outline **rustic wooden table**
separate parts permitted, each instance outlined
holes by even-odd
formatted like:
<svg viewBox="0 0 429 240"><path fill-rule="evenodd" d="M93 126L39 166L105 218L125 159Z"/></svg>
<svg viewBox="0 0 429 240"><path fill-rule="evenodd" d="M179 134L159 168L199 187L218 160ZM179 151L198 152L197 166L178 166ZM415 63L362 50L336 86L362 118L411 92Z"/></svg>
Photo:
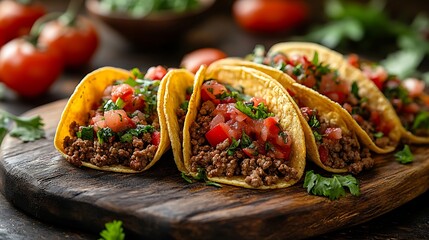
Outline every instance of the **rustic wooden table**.
<svg viewBox="0 0 429 240"><path fill-rule="evenodd" d="M262 44L268 47L275 43L285 40L285 36L268 37L250 35L237 27L229 14L213 14L185 36L183 41L166 49L137 50L131 46L120 36L100 22L96 22L101 38L100 47L91 64L83 69L71 72L65 72L46 95L30 101L22 99L10 92L6 92L4 99L0 101L0 108L16 114L20 114L33 108L50 102L69 97L74 88L83 76L90 71L99 67L108 65L129 69L135 67L146 69L153 65L178 66L183 55L191 50L201 47L213 47L220 48L231 56L243 56L252 51L255 44ZM429 239L429 191L400 207L382 216L356 226L350 226L322 236L318 236L316 239ZM79 227L63 226L59 223L46 223L25 214L11 204L0 194L0 239L94 239L98 237L92 233L83 232ZM65 8L65 1L49 1L44 2L53 10L61 10ZM216 10L222 10L223 4Z"/></svg>

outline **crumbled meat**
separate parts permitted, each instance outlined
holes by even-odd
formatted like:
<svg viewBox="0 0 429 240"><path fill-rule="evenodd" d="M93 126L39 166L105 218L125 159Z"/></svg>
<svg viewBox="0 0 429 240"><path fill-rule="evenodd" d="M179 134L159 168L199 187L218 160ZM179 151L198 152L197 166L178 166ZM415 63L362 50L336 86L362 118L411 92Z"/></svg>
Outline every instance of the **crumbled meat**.
<svg viewBox="0 0 429 240"><path fill-rule="evenodd" d="M127 166L134 170L138 171L144 169L150 162L153 158L157 150L157 146L151 144L151 134L145 133L142 138L133 137L131 143L109 141L102 144L95 140L83 140L76 137L76 132L80 129L74 121L70 126L70 134L72 137L67 136L64 140L63 143L66 155L66 160L76 166L81 166L83 162L89 162L99 167L114 165L120 165Z"/></svg>
<svg viewBox="0 0 429 240"><path fill-rule="evenodd" d="M341 139L338 140L326 138L322 138L322 142L318 143L318 147L323 146L328 150L328 157L326 160L322 159L324 165L337 169L342 168L348 168L348 171L354 174L357 174L363 170L371 168L374 164L374 160L372 158L368 148L364 147L362 149L359 144L358 140L353 138L348 135L343 135ZM320 120L321 128L326 128L330 126L322 119Z"/></svg>
<svg viewBox="0 0 429 240"><path fill-rule="evenodd" d="M179 128L179 135L182 139L183 133L183 128L186 115L186 111L179 107L180 108L176 109L176 114L178 122Z"/></svg>
<svg viewBox="0 0 429 240"><path fill-rule="evenodd" d="M227 150L230 144L228 139L220 143L215 147L209 145L205 138L205 134L209 129L209 124L213 117L211 114L216 107L211 101L207 101L202 104L196 119L192 124L190 128L192 154L191 161L191 172L197 172L199 168L204 168L208 177L214 177L225 176L229 177L236 176L241 176L245 177L245 182L253 187L259 187L264 185L268 186L277 183L280 179L289 180L298 178L296 170L287 165L288 163L283 159L276 159L260 154L257 156L250 158L241 150L236 150L232 156L228 155Z"/></svg>

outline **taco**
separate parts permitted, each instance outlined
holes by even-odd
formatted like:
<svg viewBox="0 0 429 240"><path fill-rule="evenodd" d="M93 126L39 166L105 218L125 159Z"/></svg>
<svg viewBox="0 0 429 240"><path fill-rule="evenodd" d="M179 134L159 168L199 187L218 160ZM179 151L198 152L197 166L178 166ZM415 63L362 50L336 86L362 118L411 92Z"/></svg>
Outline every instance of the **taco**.
<svg viewBox="0 0 429 240"><path fill-rule="evenodd" d="M167 128L176 165L179 171L187 173L187 171L184 165L183 155L182 151L183 133L184 122L188 109L190 97L192 93L192 88L194 80L194 74L184 69L176 69L171 71L165 76L164 80L166 84L164 95L164 102L163 107L165 115Z"/></svg>
<svg viewBox="0 0 429 240"><path fill-rule="evenodd" d="M355 127L351 127L348 123L350 116L341 106L333 102L325 96L319 94L313 90L295 82L292 78L280 70L264 65L251 62L236 58L228 58L212 63L209 68L217 68L221 66L239 66L250 67L268 75L280 83L290 94L293 100L297 103L300 113L300 118L305 135L306 141L307 155L309 159L328 172L340 173L348 172L356 174L365 169L371 169L374 165L374 161L368 148L360 143L357 137L357 131Z"/></svg>
<svg viewBox="0 0 429 240"><path fill-rule="evenodd" d="M137 173L148 169L156 163L169 146L169 141L163 111L163 100L162 96L165 88L165 81L160 81L167 72L165 68L160 66L150 68L145 76L136 69L132 71L109 67L103 67L88 74L79 84L70 98L62 114L56 133L54 142L56 149L62 153L68 162L76 166L83 166L99 170L127 173Z"/></svg>
<svg viewBox="0 0 429 240"><path fill-rule="evenodd" d="M373 151L377 153L386 153L394 151L401 137L401 126L400 121L393 108L382 94L371 81L366 78L361 71L349 65L344 59L342 55L329 49L319 45L310 43L291 42L293 43L282 43L274 45L269 51L266 57L264 51L256 50L253 60L257 62L271 66L284 72L293 78L296 82L314 90L342 106L350 114L348 124L356 130L358 136L362 143L366 145Z"/></svg>
<svg viewBox="0 0 429 240"><path fill-rule="evenodd" d="M424 92L425 88L425 83L422 81L415 78L407 78L402 80L397 76L389 74L385 68L376 63L362 60L356 55L354 54L347 57L350 64L361 70L367 78L371 80L384 95L392 105L402 124L401 133L402 131L402 137L407 141L413 143L429 143L429 96Z"/></svg>
<svg viewBox="0 0 429 240"><path fill-rule="evenodd" d="M305 138L296 108L284 88L268 76L254 69L234 66L224 66L217 68L212 68L208 72L203 65L197 73L195 79L183 130L183 150L184 164L189 174L196 176L202 173L211 181L248 188L268 189L283 188L293 185L302 177L305 166Z"/></svg>

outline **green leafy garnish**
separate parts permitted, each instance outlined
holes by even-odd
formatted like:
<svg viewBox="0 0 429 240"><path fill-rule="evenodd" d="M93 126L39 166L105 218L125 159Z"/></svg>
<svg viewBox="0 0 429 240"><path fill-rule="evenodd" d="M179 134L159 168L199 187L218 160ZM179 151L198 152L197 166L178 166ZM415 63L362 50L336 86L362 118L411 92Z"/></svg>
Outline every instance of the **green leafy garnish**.
<svg viewBox="0 0 429 240"><path fill-rule="evenodd" d="M82 139L85 140L93 140L94 138L94 128L92 126L88 126L86 127L81 127L79 132L76 133L77 137Z"/></svg>
<svg viewBox="0 0 429 240"><path fill-rule="evenodd" d="M122 109L126 104L121 98L117 98L116 102L115 103L116 106L120 109Z"/></svg>
<svg viewBox="0 0 429 240"><path fill-rule="evenodd" d="M389 99L394 99L398 98L400 99L402 103L407 104L411 102L412 102L409 96L409 92L405 88L400 85L399 86L393 87L387 87L383 90L383 94Z"/></svg>
<svg viewBox="0 0 429 240"><path fill-rule="evenodd" d="M123 231L122 225L122 221L113 220L112 222L109 222L105 224L105 229L100 232L100 236L103 237L98 240L124 240L125 238L125 234Z"/></svg>
<svg viewBox="0 0 429 240"><path fill-rule="evenodd" d="M253 51L253 52L254 53L249 56L245 58L248 60L259 64L263 64L265 57L265 47L262 45L256 45Z"/></svg>
<svg viewBox="0 0 429 240"><path fill-rule="evenodd" d="M395 156L396 160L402 164L407 164L413 162L414 158L414 157L408 145L404 145L404 146L403 150L396 152L394 156Z"/></svg>
<svg viewBox="0 0 429 240"><path fill-rule="evenodd" d="M317 131L313 131L313 134L316 141L321 141L323 136L319 133Z"/></svg>
<svg viewBox="0 0 429 240"><path fill-rule="evenodd" d="M351 88L351 92L356 98L357 99L359 100L360 98L359 91L359 87L356 81L355 80L352 84Z"/></svg>
<svg viewBox="0 0 429 240"><path fill-rule="evenodd" d="M243 131L242 134L241 141L240 139L240 144L241 148L245 148L250 146L252 143L253 142L251 138Z"/></svg>
<svg viewBox="0 0 429 240"><path fill-rule="evenodd" d="M317 66L319 63L318 52L316 51L315 50L312 61L311 62L312 64Z"/></svg>
<svg viewBox="0 0 429 240"><path fill-rule="evenodd" d="M40 116L28 117L19 117L12 114L6 111L0 110L0 145L9 130L8 126L9 122L15 122L15 126L11 129L9 133L12 137L16 137L25 142L34 141L41 138L45 136L45 133L42 127L44 125Z"/></svg>
<svg viewBox="0 0 429 240"><path fill-rule="evenodd" d="M413 130L420 129L428 129L429 127L429 112L423 111L421 112L419 112L415 118L414 122L413 123L412 128Z"/></svg>
<svg viewBox="0 0 429 240"><path fill-rule="evenodd" d="M253 119L264 119L271 116L275 116L273 115L275 114L268 112L268 109L263 102L259 103L257 107L255 107L253 106L253 102L247 102L237 101L235 106L237 109Z"/></svg>
<svg viewBox="0 0 429 240"><path fill-rule="evenodd" d="M203 181L205 182L207 186L212 186L220 188L223 186L219 184L211 181L207 178L205 169L203 168L199 168L197 169L197 173L194 177L193 175L193 179L199 181ZM183 172L182 171L181 176L185 181L189 183L193 183L193 180L187 175Z"/></svg>
<svg viewBox="0 0 429 240"><path fill-rule="evenodd" d="M237 141L236 139L232 138L232 142L228 148L227 150L227 154L230 156L233 156L235 152L240 145L240 140Z"/></svg>
<svg viewBox="0 0 429 240"><path fill-rule="evenodd" d="M136 88L135 93L136 94L140 94L144 97L145 105L144 113L148 116L149 116L156 111L157 105L157 94L159 87L161 81L156 81L141 79L137 79L136 81L138 82L140 86Z"/></svg>
<svg viewBox="0 0 429 240"><path fill-rule="evenodd" d="M140 124L135 127L137 128L129 129L121 136L120 141L123 142L131 142L133 138L133 136L137 136L136 137L140 136L145 133L152 133L156 130L155 129L152 125L142 125Z"/></svg>
<svg viewBox="0 0 429 240"><path fill-rule="evenodd" d="M101 128L97 133L97 137L100 144L102 144L110 140L108 139L116 135L115 134L112 129L111 129L107 127L105 128Z"/></svg>
<svg viewBox="0 0 429 240"><path fill-rule="evenodd" d="M105 102L102 108L103 108L104 112L112 110L118 110L120 109L110 98L109 100Z"/></svg>
<svg viewBox="0 0 429 240"><path fill-rule="evenodd" d="M330 200L334 200L346 195L344 187L347 187L352 195L359 196L360 192L358 180L351 175L342 176L340 175L334 175L330 178L324 177L319 174L315 174L313 170L307 171L305 176L304 183L303 187L307 189L307 192L315 195L328 197Z"/></svg>
<svg viewBox="0 0 429 240"><path fill-rule="evenodd" d="M311 115L311 116L308 122L308 124L309 124L311 128L318 128L320 127L320 123L315 114Z"/></svg>
<svg viewBox="0 0 429 240"><path fill-rule="evenodd" d="M377 132L372 135L376 138L380 138L384 136L384 133L382 132Z"/></svg>
<svg viewBox="0 0 429 240"><path fill-rule="evenodd" d="M190 101L186 100L185 101L181 103L180 108L185 111L187 111L189 106L189 102Z"/></svg>

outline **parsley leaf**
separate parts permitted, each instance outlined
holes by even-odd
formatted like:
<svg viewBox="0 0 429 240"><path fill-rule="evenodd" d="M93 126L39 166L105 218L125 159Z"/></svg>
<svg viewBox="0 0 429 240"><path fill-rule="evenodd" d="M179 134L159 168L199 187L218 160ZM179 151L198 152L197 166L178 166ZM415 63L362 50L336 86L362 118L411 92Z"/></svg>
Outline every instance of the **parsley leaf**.
<svg viewBox="0 0 429 240"><path fill-rule="evenodd" d="M428 129L429 127L429 112L423 111L418 113L413 123L412 128L414 130L424 128L424 129Z"/></svg>
<svg viewBox="0 0 429 240"><path fill-rule="evenodd" d="M356 178L351 175L342 176L340 175L334 175L330 178L324 177L319 174L315 174L313 170L307 171L305 177L303 187L307 189L307 192L316 195L328 197L330 200L334 200L346 195L344 187L347 187L352 195L359 196L360 194L359 184Z"/></svg>
<svg viewBox="0 0 429 240"><path fill-rule="evenodd" d="M94 136L94 128L92 126L88 126L86 127L81 127L80 131L76 133L77 137L82 139L85 140L93 140Z"/></svg>
<svg viewBox="0 0 429 240"><path fill-rule="evenodd" d="M313 134L316 141L321 141L322 140L322 136L319 132L315 131L313 131Z"/></svg>
<svg viewBox="0 0 429 240"><path fill-rule="evenodd" d="M248 103L247 102L237 101L235 106L237 109L253 119L264 119L271 116L274 116L274 114L268 112L268 109L263 102L259 103L257 107L254 107L252 102Z"/></svg>
<svg viewBox="0 0 429 240"><path fill-rule="evenodd" d="M110 98L108 101L104 103L103 108L103 109L106 113L106 111L114 110L118 110L120 109Z"/></svg>
<svg viewBox="0 0 429 240"><path fill-rule="evenodd" d="M205 182L207 186L212 186L220 188L223 186L219 184L209 180L208 179L206 175L206 172L204 168L198 168L197 170L197 174L192 178L198 181L203 181ZM193 182L191 178L190 179L188 175L185 174L187 173L182 172L181 175L183 179L189 183L191 183Z"/></svg>
<svg viewBox="0 0 429 240"><path fill-rule="evenodd" d="M404 146L403 150L396 152L394 155L397 161L401 163L402 164L407 164L413 162L414 158L414 157L408 145L404 145Z"/></svg>
<svg viewBox="0 0 429 240"><path fill-rule="evenodd" d="M316 115L311 115L310 120L309 118L308 124L309 124L311 128L319 128L320 126L320 122L318 120Z"/></svg>
<svg viewBox="0 0 429 240"><path fill-rule="evenodd" d="M41 138L45 136L45 133L43 129L44 124L40 116L28 117L18 117L12 114L2 110L0 110L0 144L9 130L7 126L9 122L14 121L16 125L13 127L9 133L12 137L16 137L25 142L34 141Z"/></svg>
<svg viewBox="0 0 429 240"><path fill-rule="evenodd" d="M318 53L319 52L315 51L313 57L312 62L311 60L312 64L317 65L319 64L319 60Z"/></svg>
<svg viewBox="0 0 429 240"><path fill-rule="evenodd" d="M236 150L239 146L240 144L240 140L237 141L235 138L232 138L232 142L228 148L227 150L227 154L230 156L233 156Z"/></svg>
<svg viewBox="0 0 429 240"><path fill-rule="evenodd" d="M114 136L115 134L111 128L105 127L107 128L101 128L97 133L97 137L100 144L102 144L108 141L109 139L110 138Z"/></svg>
<svg viewBox="0 0 429 240"><path fill-rule="evenodd" d="M189 102L190 101L186 100L185 101L181 103L180 108L186 112L188 110Z"/></svg>
<svg viewBox="0 0 429 240"><path fill-rule="evenodd" d="M250 146L252 143L253 142L251 138L243 131L242 136L240 142L240 144L241 148L245 148Z"/></svg>
<svg viewBox="0 0 429 240"><path fill-rule="evenodd" d="M351 92L356 98L357 99L359 100L360 99L359 92L359 88L356 81L355 80L352 84L351 88Z"/></svg>
<svg viewBox="0 0 429 240"><path fill-rule="evenodd" d="M384 133L382 132L377 132L372 135L376 138L380 138L384 136Z"/></svg>
<svg viewBox="0 0 429 240"><path fill-rule="evenodd" d="M98 240L124 240L125 238L125 234L123 231L122 225L122 221L113 220L112 222L109 222L105 224L105 229L100 232L100 236L103 237Z"/></svg>

